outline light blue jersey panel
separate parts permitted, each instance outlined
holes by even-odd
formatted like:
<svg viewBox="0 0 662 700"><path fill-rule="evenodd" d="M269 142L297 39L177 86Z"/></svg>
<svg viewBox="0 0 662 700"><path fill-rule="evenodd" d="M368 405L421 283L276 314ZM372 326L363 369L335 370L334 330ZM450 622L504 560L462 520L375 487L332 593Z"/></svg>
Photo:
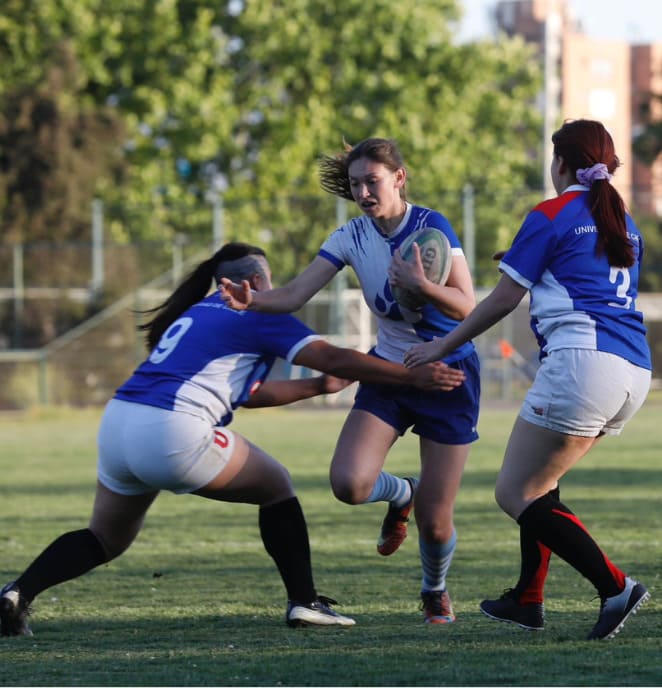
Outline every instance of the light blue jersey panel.
<svg viewBox="0 0 662 700"><path fill-rule="evenodd" d="M363 216L352 219L331 234L322 246L319 255L341 269L346 265L352 267L359 279L365 301L378 320L376 352L382 357L401 364L405 352L411 345L448 334L459 323L438 310L431 304L426 304L420 311L413 311L400 307L394 299L388 281L388 270L394 253L408 236L415 231L428 227L436 228L444 233L450 242L453 255L463 255L460 242L447 219L440 212L408 203L406 215L398 228L389 236L383 234L369 216ZM446 358L444 362L454 362L465 358L475 350L471 342L461 346Z"/></svg>
<svg viewBox="0 0 662 700"><path fill-rule="evenodd" d="M635 309L643 245L641 235L630 216L626 220L628 235L635 249L636 263L630 268L611 267L605 256L595 256L597 230L589 209L587 188L574 185L557 198L543 202L529 213L498 268L530 291L531 324L543 354L562 348L578 348L593 349L617 355L643 368L651 369L651 361L642 314Z"/></svg>
<svg viewBox="0 0 662 700"><path fill-rule="evenodd" d="M301 348L320 337L291 315L231 310L214 294L189 309L166 330L157 346L126 383L117 390L115 398L194 414L216 425L227 425L232 419L233 410L244 403L265 379L277 357L291 362Z"/></svg>

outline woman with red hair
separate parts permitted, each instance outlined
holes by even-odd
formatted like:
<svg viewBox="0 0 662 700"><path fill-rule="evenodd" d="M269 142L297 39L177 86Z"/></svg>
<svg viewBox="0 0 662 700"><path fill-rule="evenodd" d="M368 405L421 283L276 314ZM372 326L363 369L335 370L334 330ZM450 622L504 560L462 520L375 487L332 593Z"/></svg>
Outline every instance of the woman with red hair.
<svg viewBox="0 0 662 700"><path fill-rule="evenodd" d="M635 309L643 247L642 237L610 180L619 163L611 136L600 122L587 120L567 121L552 137L554 149L550 172L558 197L540 203L527 216L509 250L499 258L502 277L493 291L457 328L444 337L411 347L405 355L405 364L410 368L448 355L455 348L487 330L512 311L529 291L531 325L541 347L541 364L513 428L496 485L496 501L520 526L521 568L519 582L499 599L482 601L481 612L494 619L537 630L544 627L543 590L551 551L560 556L594 585L601 600L600 613L588 639L608 639L618 633L625 622L650 595L645 586L627 575L605 555L577 516L560 500L558 481L606 434L618 434L645 401L651 382L651 361L642 314Z"/></svg>

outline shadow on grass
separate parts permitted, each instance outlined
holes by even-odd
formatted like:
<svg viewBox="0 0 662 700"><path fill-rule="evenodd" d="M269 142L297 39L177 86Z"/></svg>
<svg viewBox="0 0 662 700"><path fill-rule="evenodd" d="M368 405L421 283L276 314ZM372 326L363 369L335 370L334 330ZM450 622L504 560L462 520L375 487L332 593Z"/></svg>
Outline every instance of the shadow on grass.
<svg viewBox="0 0 662 700"><path fill-rule="evenodd" d="M586 613L552 613L544 633L530 633L513 626L488 621L479 613L463 613L452 626L426 626L412 613L368 612L357 616L357 626L349 629L321 628L290 629L283 624L282 612L269 607L247 615L179 614L166 608L156 619L113 619L112 611L102 619L34 620L35 637L0 639L0 650L5 668L2 679L3 686L217 686L318 686L322 687L417 686L657 686L662 680L658 657L660 613L641 612L614 641L604 642L582 641L594 620Z"/></svg>

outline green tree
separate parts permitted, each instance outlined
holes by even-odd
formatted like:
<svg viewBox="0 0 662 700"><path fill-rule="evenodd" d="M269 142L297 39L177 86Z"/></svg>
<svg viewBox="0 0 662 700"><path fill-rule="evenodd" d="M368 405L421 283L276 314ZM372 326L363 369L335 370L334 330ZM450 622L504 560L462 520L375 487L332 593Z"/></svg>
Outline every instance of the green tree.
<svg viewBox="0 0 662 700"><path fill-rule="evenodd" d="M636 214L635 218L644 236L645 244L645 255L641 281L641 291L653 292L662 289L662 223L659 216L654 216L649 213ZM640 115L645 125L643 129L633 140L633 154L646 165L652 167L662 154L662 121L654 119L652 114L654 105L662 102L662 95L646 95L640 106Z"/></svg>
<svg viewBox="0 0 662 700"><path fill-rule="evenodd" d="M532 200L528 188L540 188L540 115L534 103L541 86L540 70L530 48L517 38L458 46L454 39L461 10L458 0L344 0L340 9L326 0L129 0L6 0L0 12L0 96L19 90L36 93L44 87L54 46L67 46L77 64L76 81L61 92L60 102L99 115L110 109L117 119L106 141L121 154L121 169L110 159L100 159L97 176L88 170L83 178L113 213L109 234L115 241L146 240L168 243L181 231L200 241L209 240L210 197L223 195L227 234L267 245L281 282L308 261L335 222L334 201L321 194L317 180L317 157L373 134L392 137L399 141L410 168L410 198L443 210L462 235L462 187L470 182L476 190L478 260L507 244Z"/></svg>
<svg viewBox="0 0 662 700"><path fill-rule="evenodd" d="M633 149L634 155L644 163L650 166L662 153L662 120L655 120L652 115L654 105L659 106L662 102L662 95L652 95L638 96L641 101L639 107L639 115L645 125L633 140Z"/></svg>
<svg viewBox="0 0 662 700"><path fill-rule="evenodd" d="M494 249L505 245L514 231L513 210L525 211L529 203L522 194L525 187L540 186L539 145L541 118L533 103L541 85L539 68L529 48L519 39L458 46L452 40L459 16L459 3L452 1L427 0L393 3L388 0L347 0L338 14L323 0L294 0L286 2L254 0L234 19L230 32L242 38L243 48L232 56L236 99L246 114L259 116L242 124L237 133L256 162L242 164L238 170L252 173L243 183L232 177L234 195L257 203L259 220L268 221L276 246L296 251L281 272L287 277L311 258L328 230L330 219L320 223L318 216L298 216L293 220L285 200L279 204L275 194L295 193L299 196L318 196L316 160L320 153L340 150L343 138L352 143L372 135L392 136L399 142L410 167L410 196L417 201L443 209L461 234L462 188L471 182L479 194L478 255L489 258Z"/></svg>
<svg viewBox="0 0 662 700"><path fill-rule="evenodd" d="M62 87L58 102L82 109L111 111L122 126L122 139L112 139L125 167L120 172L108 167L97 177L87 178L95 194L132 212L133 224L113 227L112 233L118 241L145 238L163 239L164 228L172 233L180 222L169 224L172 208L188 206L200 197L199 185L210 178L202 166L216 158L220 144L231 142L232 96L223 86L232 83L224 65L226 37L217 25L212 3L174 2L167 0L118 0L110 4L95 0L62 0L56 1L7 0L0 11L0 92L5 110L17 90L26 95L40 93L48 82L55 49L70 51L78 67L75 80ZM64 146L53 141L49 144L34 144L34 162L38 161L42 147L58 150ZM190 163L190 172L176 164ZM83 135L87 125L81 124L79 133Z"/></svg>
<svg viewBox="0 0 662 700"><path fill-rule="evenodd" d="M96 182L120 171L122 163L116 147L122 136L122 122L117 113L110 109L76 100L79 71L75 57L66 43L53 47L43 79L38 85L18 86L10 89L1 96L0 127L0 191L2 214L0 228L5 242L24 242L36 239L45 239L53 241L78 240L89 235L90 203L96 191Z"/></svg>

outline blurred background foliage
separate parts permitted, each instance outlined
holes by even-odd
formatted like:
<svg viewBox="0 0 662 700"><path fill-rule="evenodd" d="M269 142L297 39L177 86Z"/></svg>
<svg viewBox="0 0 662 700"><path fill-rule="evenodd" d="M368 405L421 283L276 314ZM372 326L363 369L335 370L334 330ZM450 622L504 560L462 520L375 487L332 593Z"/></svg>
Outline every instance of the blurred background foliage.
<svg viewBox="0 0 662 700"><path fill-rule="evenodd" d="M47 240L68 241L89 237L90 201L98 196L115 215L110 234L115 242L164 241L182 230L192 237L208 235L209 208L199 205L222 196L226 210L226 235L266 244L279 277L285 280L311 259L329 229L329 217L320 215L317 158L374 134L397 139L408 163L411 200L443 209L461 234L462 186L471 182L478 196L479 256L506 244L512 233L513 206L522 214L530 203L524 193L541 185L541 118L535 103L542 77L528 46L517 40L458 45L452 41L462 9L456 0L420 0L396 3L385 0L344 0L341 10L324 0L229 0L114 0L5 0L0 15L0 201L2 242Z"/></svg>
<svg viewBox="0 0 662 700"><path fill-rule="evenodd" d="M107 215L106 242L116 244L152 244L167 251L178 234L191 243L209 244L212 202L223 201L224 237L255 242L268 250L278 285L306 265L336 223L335 202L319 190L318 157L373 135L396 138L408 163L410 200L442 210L462 237L465 225L463 193L468 184L473 189L477 285L488 285L495 279L491 253L507 246L527 210L542 197L542 117L539 102L542 86L541 68L530 47L517 37L460 44L455 40L462 11L460 0L344 0L340 7L325 0L61 0L4 0L0 9L0 243L89 241L91 200L102 199ZM651 289L661 288L659 221L643 222L657 271L644 279Z"/></svg>
<svg viewBox="0 0 662 700"><path fill-rule="evenodd" d="M408 165L408 196L411 201L443 211L471 253L477 288L490 288L498 276L492 254L507 247L527 211L543 197L543 157L542 68L533 48L517 37L461 43L457 41L462 13L461 0L231 0L4 0L0 5L0 293L0 349L45 348L44 354L15 359L11 352L0 366L7 407L36 401L35 388L59 402L102 401L144 351L130 310L155 303L143 286L154 279L165 290L175 282L183 260L190 262L224 240L245 240L267 249L277 285L286 282L313 258L326 236L357 209L322 192L318 180L318 158L373 135L396 139ZM662 292L662 237L659 218L634 215L647 243L641 292ZM634 142L635 154L648 163L661 151L660 124L654 124ZM103 286L94 287L94 221L103 230ZM661 347L659 324L651 326L651 347ZM350 274L333 282L356 286ZM102 325L85 326L108 314ZM124 312L111 313L116 302Z"/></svg>

